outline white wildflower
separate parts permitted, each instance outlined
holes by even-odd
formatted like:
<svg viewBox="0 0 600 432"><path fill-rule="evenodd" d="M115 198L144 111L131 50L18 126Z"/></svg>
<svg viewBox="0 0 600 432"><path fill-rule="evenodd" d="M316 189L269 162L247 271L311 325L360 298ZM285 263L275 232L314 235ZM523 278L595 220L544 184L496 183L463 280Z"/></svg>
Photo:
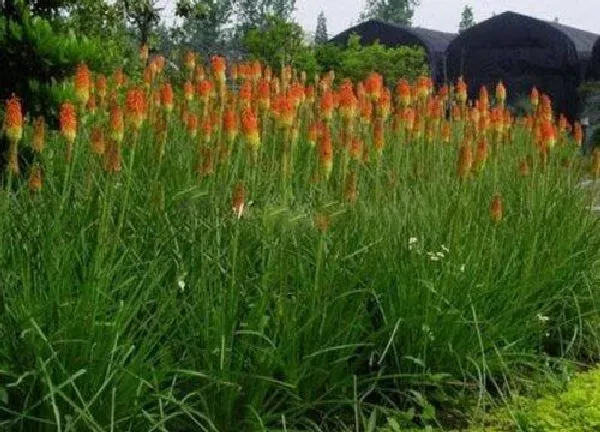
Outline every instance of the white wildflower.
<svg viewBox="0 0 600 432"><path fill-rule="evenodd" d="M416 248L418 243L418 239L416 237L412 237L409 239L408 246L409 250L412 250Z"/></svg>
<svg viewBox="0 0 600 432"><path fill-rule="evenodd" d="M437 253L432 252L428 252L427 254L429 257L431 262L432 261L437 262L441 261L441 257L437 255Z"/></svg>
<svg viewBox="0 0 600 432"><path fill-rule="evenodd" d="M179 289L183 292L185 290L185 286L186 286L185 282L181 277L178 281L178 285Z"/></svg>
<svg viewBox="0 0 600 432"><path fill-rule="evenodd" d="M551 319L547 316L545 316L538 313L537 318L540 322L547 322Z"/></svg>

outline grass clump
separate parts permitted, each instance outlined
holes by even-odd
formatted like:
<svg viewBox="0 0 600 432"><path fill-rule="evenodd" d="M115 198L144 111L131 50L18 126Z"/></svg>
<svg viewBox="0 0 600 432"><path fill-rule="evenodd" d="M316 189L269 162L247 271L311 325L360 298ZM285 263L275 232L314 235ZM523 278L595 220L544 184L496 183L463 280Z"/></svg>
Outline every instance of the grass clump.
<svg viewBox="0 0 600 432"><path fill-rule="evenodd" d="M331 75L311 88L287 68L278 81L266 72L242 79L237 92L222 85L223 59L214 59L210 79L199 69L188 73L197 85L171 88L156 59L139 82L116 73L95 110L80 105L64 113L62 133L48 132L43 150L38 145L30 179L26 167L10 165L0 197L0 337L1 427L17 431L261 431L269 429L327 431L385 426L388 417L402 427L465 423L462 401L501 395L556 359L597 359L597 310L600 231L588 197L577 185L588 175L567 132L547 116L549 99L533 118L516 120L500 106L490 106L483 95L479 103L491 122L475 123L475 112L459 102L451 120L442 115L448 93L433 94L426 76L413 86L416 99L392 98L375 73L360 89L347 81L336 97L330 89ZM33 144L34 131L26 127L21 147ZM73 112L78 116L75 142L71 131Z"/></svg>

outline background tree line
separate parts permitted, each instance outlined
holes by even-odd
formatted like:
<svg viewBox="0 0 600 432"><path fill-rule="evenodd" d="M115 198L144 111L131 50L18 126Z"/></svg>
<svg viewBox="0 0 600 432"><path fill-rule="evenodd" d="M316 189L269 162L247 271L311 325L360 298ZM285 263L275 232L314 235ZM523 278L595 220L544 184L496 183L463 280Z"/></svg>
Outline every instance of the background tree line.
<svg viewBox="0 0 600 432"><path fill-rule="evenodd" d="M206 60L213 54L224 54L232 60L247 58L263 60L276 70L283 64L291 64L311 75L334 69L339 72L338 76L349 76L356 79L376 68L388 77L398 74L410 76L422 72L425 59L422 50L384 48L380 46L362 47L356 41L344 49L328 45L327 18L323 12L318 16L314 38L310 38L292 18L297 0L178 0L166 21L165 0L0 0L0 60L4 66L0 74L0 96L4 99L14 92L22 96L27 111L54 116L58 100L69 98L69 89L57 84L73 72L77 64L85 61L92 69L107 73L120 66L131 73L141 66L136 62L139 45L148 44L151 51L165 56L174 64L178 64L184 51L191 50L198 52ZM415 0L369 0L361 19L375 18L410 26L415 7L419 4Z"/></svg>

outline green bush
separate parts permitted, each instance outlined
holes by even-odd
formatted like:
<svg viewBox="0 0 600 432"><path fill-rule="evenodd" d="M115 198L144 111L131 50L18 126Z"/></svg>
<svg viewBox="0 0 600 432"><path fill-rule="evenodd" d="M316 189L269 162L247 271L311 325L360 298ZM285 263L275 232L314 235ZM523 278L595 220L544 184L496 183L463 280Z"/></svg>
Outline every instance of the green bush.
<svg viewBox="0 0 600 432"><path fill-rule="evenodd" d="M303 33L302 29L298 24L290 22L278 17L272 16L267 18L265 25L259 28L254 28L246 31L243 37L243 45L250 55L255 59L261 60L270 66L275 70L279 70L283 64L291 64L298 55L305 54L306 47L303 43Z"/></svg>
<svg viewBox="0 0 600 432"><path fill-rule="evenodd" d="M511 431L542 432L577 431L587 431L600 430L600 370L596 369L576 375L563 393L552 390L542 398L535 400L519 396L514 398L506 407L488 416L483 426L473 427L471 431Z"/></svg>
<svg viewBox="0 0 600 432"><path fill-rule="evenodd" d="M72 30L67 33L57 31L48 20L24 12L19 22L4 17L0 18L0 62L3 66L0 72L0 96L6 98L13 92L23 99L24 109L33 114L43 114L51 117L55 114L56 106L59 101L56 97L58 93L55 83L72 74L79 63L86 62L94 71L109 72L117 65L123 63L123 53L120 45L113 41L76 35Z"/></svg>
<svg viewBox="0 0 600 432"><path fill-rule="evenodd" d="M378 43L362 47L358 36L352 36L346 49L342 51L340 68L337 74L341 77L348 77L354 80L362 80L371 72L375 70L382 74L388 84L394 83L401 77L415 79L421 74L428 72L428 67L425 50L421 48L401 46L392 48L386 47Z"/></svg>
<svg viewBox="0 0 600 432"><path fill-rule="evenodd" d="M296 69L305 71L311 79L315 74L335 70L337 79L350 78L356 81L365 79L371 71L377 71L382 74L388 84L394 84L401 76L412 80L424 73L428 72L426 53L422 48L401 46L392 48L376 43L372 45L362 46L358 36L353 36L345 49L329 43L315 47L306 45L303 41L302 29L296 24L272 17L264 28L249 30L244 37L244 46L252 58L260 60L268 64L275 70L279 70L282 64L292 64Z"/></svg>

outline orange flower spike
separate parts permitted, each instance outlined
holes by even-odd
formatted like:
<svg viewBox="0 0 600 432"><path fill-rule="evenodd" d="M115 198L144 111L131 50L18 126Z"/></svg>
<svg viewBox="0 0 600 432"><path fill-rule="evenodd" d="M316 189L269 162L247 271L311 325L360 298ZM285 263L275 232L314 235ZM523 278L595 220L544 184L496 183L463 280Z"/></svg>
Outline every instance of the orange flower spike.
<svg viewBox="0 0 600 432"><path fill-rule="evenodd" d="M71 162L73 148L77 135L77 116L75 108L73 104L69 102L66 102L62 104L59 115L60 131L67 144L66 151L66 158L67 162Z"/></svg>
<svg viewBox="0 0 600 432"><path fill-rule="evenodd" d="M319 141L319 145L318 149L319 155L319 162L321 173L325 179L329 179L333 168L333 148L331 136L329 128L326 127L323 131L323 133Z"/></svg>
<svg viewBox="0 0 600 432"><path fill-rule="evenodd" d="M128 91L126 97L126 110L128 121L132 126L135 131L139 131L141 128L146 117L147 111L147 105L145 93L140 89L135 88Z"/></svg>
<svg viewBox="0 0 600 432"><path fill-rule="evenodd" d="M244 109L246 108L250 108L252 100L253 95L252 84L250 80L245 80L239 90L239 95L240 107Z"/></svg>
<svg viewBox="0 0 600 432"><path fill-rule="evenodd" d="M169 113L173 111L174 103L174 96L172 87L170 83L166 83L161 87L160 94L160 98L161 104L166 112Z"/></svg>
<svg viewBox="0 0 600 432"><path fill-rule="evenodd" d="M503 219L503 206L502 197L497 193L493 198L489 208L490 214L490 218L493 224L497 225L501 223Z"/></svg>
<svg viewBox="0 0 600 432"><path fill-rule="evenodd" d="M451 122L445 121L442 123L441 134L442 141L446 144L451 143L452 131L450 123Z"/></svg>
<svg viewBox="0 0 600 432"><path fill-rule="evenodd" d="M573 133L573 138L576 144L580 147L582 146L583 142L583 130L581 125L578 121L574 124Z"/></svg>
<svg viewBox="0 0 600 432"><path fill-rule="evenodd" d="M321 97L320 106L321 116L323 120L329 121L333 118L334 104L334 96L332 91L325 91Z"/></svg>
<svg viewBox="0 0 600 432"><path fill-rule="evenodd" d="M379 74L373 71L367 78L365 82L365 90L369 98L373 101L377 101L381 96L383 88L383 77Z"/></svg>
<svg viewBox="0 0 600 432"><path fill-rule="evenodd" d="M432 97L429 101L428 106L428 116L429 120L435 120L436 122L440 120L442 116L442 105L440 100L436 97Z"/></svg>
<svg viewBox="0 0 600 432"><path fill-rule="evenodd" d="M222 85L226 82L226 61L224 57L214 56L211 60L212 71L214 76L215 81Z"/></svg>
<svg viewBox="0 0 600 432"><path fill-rule="evenodd" d="M11 98L5 102L5 106L4 131L10 143L16 146L23 136L23 116L21 103L19 99L13 94Z"/></svg>
<svg viewBox="0 0 600 432"><path fill-rule="evenodd" d="M559 118L559 128L558 126L559 133L564 133L569 131L570 126L567 118L561 113L560 117Z"/></svg>
<svg viewBox="0 0 600 432"><path fill-rule="evenodd" d="M121 143L124 138L124 124L123 111L118 105L114 105L110 111L110 134L111 139L117 143Z"/></svg>
<svg viewBox="0 0 600 432"><path fill-rule="evenodd" d="M296 109L291 99L286 97L281 97L280 108L281 115L280 119L283 126L287 128L291 128L294 122L296 113Z"/></svg>
<svg viewBox="0 0 600 432"><path fill-rule="evenodd" d="M232 210L234 214L238 220L243 216L245 205L245 193L246 195L244 184L240 182L235 185L232 195Z"/></svg>
<svg viewBox="0 0 600 432"><path fill-rule="evenodd" d="M496 103L503 107L505 104L507 96L506 88L505 87L501 80L497 85L496 88Z"/></svg>
<svg viewBox="0 0 600 432"><path fill-rule="evenodd" d="M187 117L186 126L187 131L191 139L192 139L196 138L198 129L198 119L197 115L193 113L189 113Z"/></svg>
<svg viewBox="0 0 600 432"><path fill-rule="evenodd" d="M464 179L468 177L472 169L473 162L473 158L471 145L469 142L465 142L460 148L459 153L457 174L460 179Z"/></svg>
<svg viewBox="0 0 600 432"><path fill-rule="evenodd" d="M498 107L494 107L490 112L489 120L490 118L490 124L495 132L499 135L503 132L504 126L503 111Z"/></svg>
<svg viewBox="0 0 600 432"><path fill-rule="evenodd" d="M361 121L365 124L370 124L372 120L372 113L373 109L371 101L367 98L363 98L362 100L359 100L359 108L361 117Z"/></svg>
<svg viewBox="0 0 600 432"><path fill-rule="evenodd" d="M244 135L246 141L253 152L257 151L260 146L260 137L258 129L258 120L256 114L249 109L246 109L242 114L242 131Z"/></svg>
<svg viewBox="0 0 600 432"><path fill-rule="evenodd" d="M96 107L97 107L96 103L96 99L95 94L91 93L90 96L86 105L86 110L92 115L96 113Z"/></svg>
<svg viewBox="0 0 600 432"><path fill-rule="evenodd" d="M197 86L197 92L199 97L205 104L209 102L213 89L213 85L211 81L207 80L201 80Z"/></svg>
<svg viewBox="0 0 600 432"><path fill-rule="evenodd" d="M184 98L188 103L193 101L194 97L194 87L191 81L186 81L183 88Z"/></svg>
<svg viewBox="0 0 600 432"><path fill-rule="evenodd" d="M81 64L77 66L75 77L75 95L77 100L81 106L86 106L90 96L91 79L90 72L86 64Z"/></svg>
<svg viewBox="0 0 600 432"><path fill-rule="evenodd" d="M263 110L266 110L270 108L270 85L269 81L265 78L261 78L258 83L257 90L257 98L259 107Z"/></svg>
<svg viewBox="0 0 600 432"><path fill-rule="evenodd" d="M544 146L548 148L553 148L556 143L556 127L551 121L545 120L541 125L541 136Z"/></svg>
<svg viewBox="0 0 600 432"><path fill-rule="evenodd" d="M234 141L237 136L238 132L238 127L236 113L231 108L227 108L223 114L223 130L228 142L231 143Z"/></svg>
<svg viewBox="0 0 600 432"><path fill-rule="evenodd" d="M466 104L468 97L468 91L467 86L462 77L459 77L458 82L456 87L456 91L457 99L460 104L464 106Z"/></svg>
<svg viewBox="0 0 600 432"><path fill-rule="evenodd" d="M490 104L489 99L489 94L487 89L485 86L481 86L480 89L478 103L479 101L479 109L481 113L489 111Z"/></svg>
<svg viewBox="0 0 600 432"><path fill-rule="evenodd" d="M426 100L432 93L433 88L433 84L431 78L427 76L422 76L418 78L417 87L417 95L420 100Z"/></svg>
<svg viewBox="0 0 600 432"><path fill-rule="evenodd" d="M353 118L355 114L356 104L356 96L355 98L352 82L349 80L345 80L340 87L339 94L339 104L341 117L346 120L349 120Z"/></svg>
<svg viewBox="0 0 600 432"><path fill-rule="evenodd" d="M203 121L201 129L203 138L206 143L210 142L212 138L213 126L214 122L212 119L208 118Z"/></svg>
<svg viewBox="0 0 600 432"><path fill-rule="evenodd" d="M251 70L250 73L251 77L255 82L262 78L262 66L260 62L258 61L254 61L251 66Z"/></svg>
<svg viewBox="0 0 600 432"><path fill-rule="evenodd" d="M401 107L407 107L411 105L411 89L410 85L407 80L403 79L399 81L396 87L396 93L398 101Z"/></svg>
<svg viewBox="0 0 600 432"><path fill-rule="evenodd" d="M46 127L44 118L40 116L34 119L33 124L33 131L32 146L33 150L37 153L41 153L45 147L45 133Z"/></svg>
<svg viewBox="0 0 600 432"><path fill-rule="evenodd" d="M68 143L72 144L75 142L77 134L77 116L76 111L74 105L69 102L66 102L62 104L59 116L60 130L62 135Z"/></svg>
<svg viewBox="0 0 600 432"><path fill-rule="evenodd" d="M536 87L533 87L530 97L530 102L534 112L538 110L537 109L539 104L539 92Z"/></svg>
<svg viewBox="0 0 600 432"><path fill-rule="evenodd" d="M449 97L450 91L450 89L448 85L446 84L444 84L441 88L439 92L439 97L442 102L446 103Z"/></svg>
<svg viewBox="0 0 600 432"><path fill-rule="evenodd" d="M291 86L289 93L290 98L291 97L296 108L302 104L305 100L305 91L304 86L297 82L294 82Z"/></svg>
<svg viewBox="0 0 600 432"><path fill-rule="evenodd" d="M359 162L363 154L363 142L358 138L356 137L352 139L350 147L350 154L351 158Z"/></svg>
<svg viewBox="0 0 600 432"><path fill-rule="evenodd" d="M105 150L105 140L104 133L103 129L99 128L100 127L96 127L92 129L90 136L90 142L92 154L93 153L100 156L104 154Z"/></svg>
<svg viewBox="0 0 600 432"><path fill-rule="evenodd" d="M452 109L452 119L456 122L458 122L462 120L462 112L460 106L456 105L454 105Z"/></svg>
<svg viewBox="0 0 600 432"><path fill-rule="evenodd" d="M380 98L377 102L377 107L379 116L384 120L387 120L390 114L391 108L391 93L388 88L384 88Z"/></svg>

